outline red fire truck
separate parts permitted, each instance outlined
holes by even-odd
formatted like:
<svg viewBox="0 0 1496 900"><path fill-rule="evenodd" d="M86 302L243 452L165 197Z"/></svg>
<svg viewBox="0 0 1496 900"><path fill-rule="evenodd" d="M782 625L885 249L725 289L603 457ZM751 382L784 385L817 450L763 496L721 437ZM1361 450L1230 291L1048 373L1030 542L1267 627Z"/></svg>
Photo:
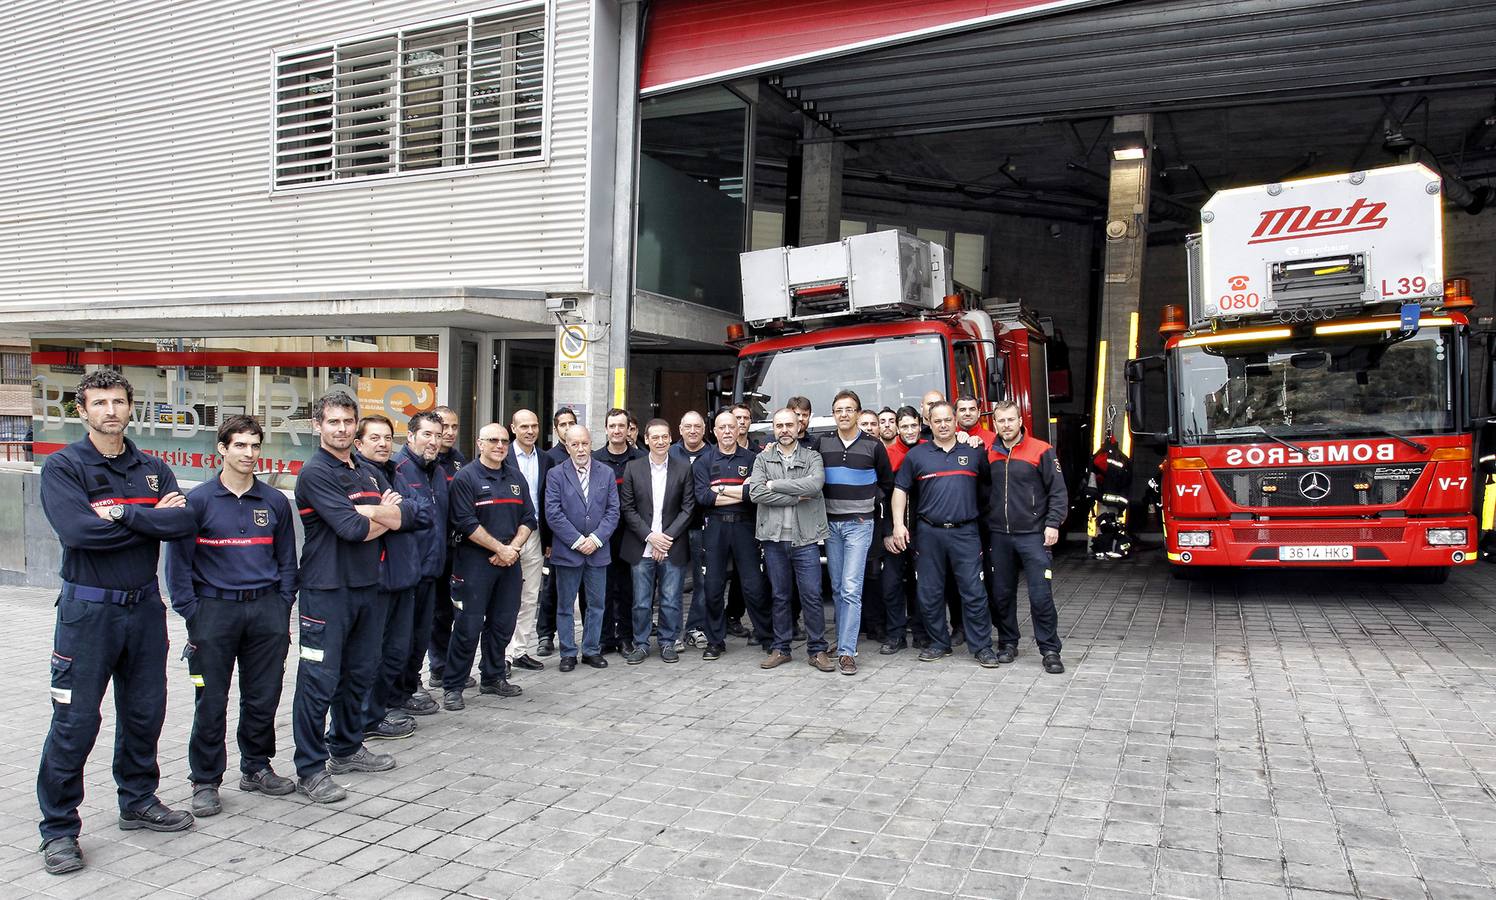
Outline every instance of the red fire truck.
<svg viewBox="0 0 1496 900"><path fill-rule="evenodd" d="M771 441L770 417L794 395L812 400L812 430L835 428L829 413L835 393L843 388L855 390L866 409L919 407L924 393L935 389L952 399L964 393L976 396L985 417L996 400L1006 396L1018 402L1028 431L1051 440L1045 335L1036 320L1014 303L982 308L969 293L954 294L945 248L893 230L849 237L839 242L798 248L778 248L741 254L741 269L746 329L730 327L729 342L740 349L732 397L752 408L752 431L760 440Z"/></svg>
<svg viewBox="0 0 1496 900"><path fill-rule="evenodd" d="M1472 424L1468 385L1469 289L1464 279L1444 280L1440 177L1419 164L1218 192L1202 210L1202 232L1189 241L1190 309L1166 308L1163 320L1164 354L1128 362L1129 418L1134 435L1166 446L1161 482L1167 558L1182 576L1204 567L1410 567L1427 580L1441 581L1452 566L1476 562L1478 533L1473 512ZM1155 377L1161 376L1163 401L1150 416L1144 402L1158 402Z"/></svg>

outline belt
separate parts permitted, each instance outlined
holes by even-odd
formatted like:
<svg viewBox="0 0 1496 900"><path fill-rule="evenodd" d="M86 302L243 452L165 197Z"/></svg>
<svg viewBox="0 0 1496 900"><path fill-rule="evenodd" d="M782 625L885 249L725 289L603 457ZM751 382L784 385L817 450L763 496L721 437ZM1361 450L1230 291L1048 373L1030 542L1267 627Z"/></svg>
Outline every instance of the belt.
<svg viewBox="0 0 1496 900"><path fill-rule="evenodd" d="M726 512L722 513L707 513L708 520L714 520L723 523L735 523L744 520L748 514L741 512Z"/></svg>
<svg viewBox="0 0 1496 900"><path fill-rule="evenodd" d="M975 518L954 522L944 523L931 520L920 514L919 520L932 526L944 529L952 529L961 527L977 521Z"/></svg>
<svg viewBox="0 0 1496 900"><path fill-rule="evenodd" d="M61 598L75 599L87 602L125 606L134 606L142 600L160 596L157 582L153 580L147 586L127 591L72 584L64 582L61 592Z"/></svg>
<svg viewBox="0 0 1496 900"><path fill-rule="evenodd" d="M234 601L252 601L271 592L273 586L265 586L253 589L237 591L223 590L205 585L195 584L194 589L198 597Z"/></svg>

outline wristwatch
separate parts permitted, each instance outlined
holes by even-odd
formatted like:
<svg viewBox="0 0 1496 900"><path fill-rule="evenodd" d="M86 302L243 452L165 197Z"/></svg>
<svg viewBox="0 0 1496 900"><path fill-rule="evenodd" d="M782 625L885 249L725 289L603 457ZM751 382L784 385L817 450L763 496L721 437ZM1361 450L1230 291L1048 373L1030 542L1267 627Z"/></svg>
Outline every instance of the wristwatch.
<svg viewBox="0 0 1496 900"><path fill-rule="evenodd" d="M119 522L125 516L125 507L122 505L115 505L110 508L109 512L109 516L112 521Z"/></svg>

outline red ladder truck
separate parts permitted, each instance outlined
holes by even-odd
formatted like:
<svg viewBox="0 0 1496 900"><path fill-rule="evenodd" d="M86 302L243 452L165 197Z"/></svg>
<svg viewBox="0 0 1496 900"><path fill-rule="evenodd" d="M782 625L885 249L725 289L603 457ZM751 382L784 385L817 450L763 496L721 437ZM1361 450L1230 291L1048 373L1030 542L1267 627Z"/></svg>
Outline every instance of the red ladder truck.
<svg viewBox="0 0 1496 900"><path fill-rule="evenodd" d="M1428 581L1443 581L1451 566L1475 563L1478 534L1472 500L1475 487L1468 371L1471 300L1467 281L1444 279L1440 177L1417 164L1221 191L1202 209L1202 232L1189 240L1190 308L1166 307L1160 331L1166 342L1162 355L1127 362L1129 422L1135 436L1163 445L1162 512L1167 557L1181 576L1205 567L1344 567L1409 568Z"/></svg>
<svg viewBox="0 0 1496 900"><path fill-rule="evenodd" d="M980 308L971 293L955 294L945 247L896 231L882 231L815 246L775 248L740 255L745 325L729 326L729 342L740 352L732 398L751 407L754 438L772 442L770 418L791 396L807 396L815 412L810 427L817 432L836 427L829 414L835 393L844 388L856 391L866 409L920 407L922 395L933 389L952 400L964 393L976 397L989 428L992 403L1006 396L1018 402L1027 431L1051 442L1046 338L1037 321L1016 303Z"/></svg>

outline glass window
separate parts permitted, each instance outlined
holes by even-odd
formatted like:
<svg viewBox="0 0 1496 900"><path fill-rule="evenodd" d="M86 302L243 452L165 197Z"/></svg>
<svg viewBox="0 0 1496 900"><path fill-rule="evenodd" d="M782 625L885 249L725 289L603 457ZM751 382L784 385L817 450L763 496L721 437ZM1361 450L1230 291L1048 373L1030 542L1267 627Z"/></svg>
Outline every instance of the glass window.
<svg viewBox="0 0 1496 900"><path fill-rule="evenodd" d="M1389 430L1400 434L1449 432L1455 425L1451 346L1454 338L1449 328L1420 330L1413 338L1392 343L1308 340L1247 347L1237 345L1188 347L1178 352L1176 378L1176 395L1181 433L1187 443L1233 439L1266 433L1281 437L1321 437L1382 434Z"/></svg>
<svg viewBox="0 0 1496 900"><path fill-rule="evenodd" d="M639 289L734 312L742 310L738 257L745 247L744 158L749 106L742 98L725 88L715 87L642 101L641 105L641 148L638 178L638 225L636 255L636 283Z"/></svg>
<svg viewBox="0 0 1496 900"><path fill-rule="evenodd" d="M952 272L954 278L957 282L984 294L986 289L985 280L986 260L984 235L956 232L954 236Z"/></svg>
<svg viewBox="0 0 1496 900"><path fill-rule="evenodd" d="M877 409L907 405L919 407L922 395L929 390L947 391L944 341L936 335L914 335L864 342L789 349L756 354L740 359L737 382L740 388L739 398L750 405L754 423L765 423L792 396L800 395L809 398L817 417L812 422L829 423L833 397L841 389L855 390L865 408Z"/></svg>
<svg viewBox="0 0 1496 900"><path fill-rule="evenodd" d="M524 10L437 23L346 43L302 49L283 54L276 59L276 151L273 169L277 189L322 182L476 164L540 159L543 153L546 22L543 8L533 7Z"/></svg>
<svg viewBox="0 0 1496 900"><path fill-rule="evenodd" d="M976 352L977 345L967 342L958 342L954 346L957 385L956 398L966 395L973 397L980 397L979 386L979 371Z"/></svg>
<svg viewBox="0 0 1496 900"><path fill-rule="evenodd" d="M289 489L301 467L319 445L309 420L312 401L334 387L354 396L362 414L382 413L394 421L397 437L403 437L409 416L436 406L438 351L416 348L417 339L429 346L434 336L418 336L198 338L167 338L156 340L53 340L33 346L36 452L42 456L84 436L77 414L75 387L82 372L105 366L117 369L131 382L135 398L127 436L145 451L166 460L181 481L202 481L213 477L220 462L216 452L216 430L223 417L233 414L252 414L266 430L260 467L262 477L275 487Z"/></svg>
<svg viewBox="0 0 1496 900"><path fill-rule="evenodd" d="M840 222L840 236L843 240L848 237L867 233L869 228L868 223L860 221L843 219Z"/></svg>

